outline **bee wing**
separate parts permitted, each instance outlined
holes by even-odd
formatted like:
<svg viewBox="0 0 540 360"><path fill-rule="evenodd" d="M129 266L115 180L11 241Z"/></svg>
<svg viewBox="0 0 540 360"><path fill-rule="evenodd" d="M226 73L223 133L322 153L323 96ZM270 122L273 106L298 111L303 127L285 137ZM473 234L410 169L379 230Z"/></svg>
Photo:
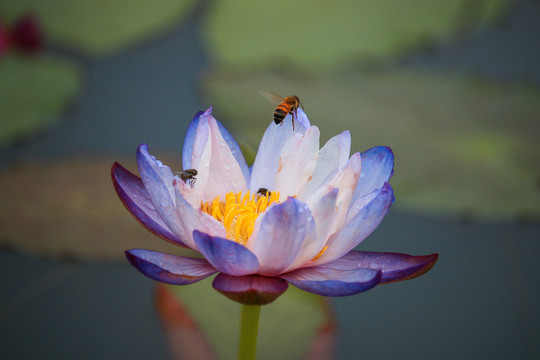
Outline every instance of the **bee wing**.
<svg viewBox="0 0 540 360"><path fill-rule="evenodd" d="M273 93L266 91L259 91L261 95L269 101L274 104L278 104L282 102L285 99Z"/></svg>

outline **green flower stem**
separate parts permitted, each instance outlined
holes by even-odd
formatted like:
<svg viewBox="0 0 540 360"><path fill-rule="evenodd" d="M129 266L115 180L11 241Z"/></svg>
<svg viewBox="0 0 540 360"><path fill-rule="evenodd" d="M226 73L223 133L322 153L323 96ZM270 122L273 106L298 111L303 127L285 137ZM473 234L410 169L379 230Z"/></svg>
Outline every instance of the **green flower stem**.
<svg viewBox="0 0 540 360"><path fill-rule="evenodd" d="M256 356L256 349L258 330L258 325L261 305L242 305L242 309L240 329L239 351L238 358L240 360L255 360Z"/></svg>

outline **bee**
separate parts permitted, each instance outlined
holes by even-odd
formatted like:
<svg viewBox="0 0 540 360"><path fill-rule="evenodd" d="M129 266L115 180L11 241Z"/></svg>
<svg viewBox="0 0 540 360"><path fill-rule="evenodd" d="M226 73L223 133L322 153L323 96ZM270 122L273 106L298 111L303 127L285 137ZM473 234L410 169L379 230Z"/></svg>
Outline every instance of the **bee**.
<svg viewBox="0 0 540 360"><path fill-rule="evenodd" d="M271 194L271 193L268 189L264 188L259 188L257 192L258 195L261 196L270 196Z"/></svg>
<svg viewBox="0 0 540 360"><path fill-rule="evenodd" d="M178 173L178 174L182 180L186 183L187 183L192 187L193 187L196 181L196 180L195 176L198 174L197 170L193 169L188 169Z"/></svg>
<svg viewBox="0 0 540 360"><path fill-rule="evenodd" d="M304 108L298 96L294 95L290 95L284 98L278 96L274 94L266 92L261 92L261 94L269 100L273 102L280 102L277 106L274 111L273 117L274 121L277 125L282 125L284 120L286 116L290 113L292 117L293 132L295 128L294 125L294 120L297 115L297 111L298 107Z"/></svg>

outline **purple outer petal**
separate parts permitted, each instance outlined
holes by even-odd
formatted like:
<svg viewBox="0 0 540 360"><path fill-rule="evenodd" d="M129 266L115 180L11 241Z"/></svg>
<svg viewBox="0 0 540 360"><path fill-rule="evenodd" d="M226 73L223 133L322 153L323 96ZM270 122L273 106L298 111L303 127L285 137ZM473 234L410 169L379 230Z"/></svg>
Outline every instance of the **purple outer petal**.
<svg viewBox="0 0 540 360"><path fill-rule="evenodd" d="M211 114L212 108L209 108L206 112L200 111L196 113L193 119L190 123L186 132L183 148L182 157L182 164L184 170L191 168L191 162L194 142L200 116L206 114ZM246 182L249 186L251 173L243 154L238 144L234 138L220 121L216 120L216 122L220 131L221 135L229 147L233 155L240 167L244 176Z"/></svg>
<svg viewBox="0 0 540 360"><path fill-rule="evenodd" d="M177 236L173 234L158 214L140 178L127 170L118 163L114 163L111 169L111 175L115 189L121 201L131 214L148 230L165 240L181 246L188 247Z"/></svg>
<svg viewBox="0 0 540 360"><path fill-rule="evenodd" d="M184 170L191 168L191 163L193 147L194 142L197 128L199 123L199 117L205 112L200 111L195 114L193 119L188 126L185 136L183 145L182 160L182 165Z"/></svg>
<svg viewBox="0 0 540 360"><path fill-rule="evenodd" d="M215 278L212 285L218 291L230 299L245 305L263 305L271 303L288 289L288 284L285 280L278 278L271 278L254 275L243 276L237 277L219 273Z"/></svg>
<svg viewBox="0 0 540 360"><path fill-rule="evenodd" d="M374 287L380 282L382 274L380 270L367 269L363 268L361 269L347 270L333 269L325 265L316 266L316 267L300 269L286 274L280 275L280 277L286 280L293 285L303 290L320 295L336 297L351 295L366 291Z"/></svg>
<svg viewBox="0 0 540 360"><path fill-rule="evenodd" d="M140 144L137 150L137 161L140 175L146 190L152 201L157 212L173 233L177 235L182 234L183 228L181 221L181 217L177 210L175 202L176 195L173 184L174 180L174 176L171 170L149 153L147 144Z"/></svg>
<svg viewBox="0 0 540 360"><path fill-rule="evenodd" d="M393 174L394 159L394 155L391 149L385 146L377 146L367 150L361 154L361 161L362 167L360 177L351 203L357 199L370 193L377 189L381 188L390 178Z"/></svg>
<svg viewBox="0 0 540 360"><path fill-rule="evenodd" d="M325 264L325 268L330 268L338 270L348 270L362 268L367 268L382 271L381 284L406 280L419 276L430 270L434 266L438 259L438 254L434 254L421 256L415 256L399 253L377 252L354 251L353 250L341 258L332 262Z"/></svg>
<svg viewBox="0 0 540 360"><path fill-rule="evenodd" d="M175 285L185 285L197 282L217 272L205 259L185 257L166 254L154 251L142 249L133 249L125 252L127 258L132 265L149 278L162 282Z"/></svg>
<svg viewBox="0 0 540 360"><path fill-rule="evenodd" d="M244 246L233 241L224 238L211 236L196 230L193 233L194 240L200 253L207 259L210 264L223 273L235 276L254 274L259 271L259 264L255 255Z"/></svg>

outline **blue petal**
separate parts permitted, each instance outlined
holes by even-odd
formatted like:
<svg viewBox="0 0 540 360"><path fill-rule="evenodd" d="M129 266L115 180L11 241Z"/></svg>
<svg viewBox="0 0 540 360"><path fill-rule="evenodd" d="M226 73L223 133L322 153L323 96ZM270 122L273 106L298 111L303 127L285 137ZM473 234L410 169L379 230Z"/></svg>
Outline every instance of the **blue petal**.
<svg viewBox="0 0 540 360"><path fill-rule="evenodd" d="M147 229L162 238L173 243L183 246L186 246L168 227L163 221L156 210L140 178L133 174L116 162L111 169L111 174L116 192L124 205L139 222Z"/></svg>
<svg viewBox="0 0 540 360"><path fill-rule="evenodd" d="M224 238L211 236L196 230L193 233L194 240L197 247L200 252L215 268L224 273L235 276L254 274L259 271L259 264L255 255L242 245L230 240Z"/></svg>
<svg viewBox="0 0 540 360"><path fill-rule="evenodd" d="M141 249L133 249L126 252L126 256L130 263L142 273L146 276L157 281L177 285L184 285L194 283L203 279L217 272L205 259L177 256L149 250Z"/></svg>
<svg viewBox="0 0 540 360"><path fill-rule="evenodd" d="M175 191L173 185L174 176L169 168L161 163L148 153L148 146L142 143L137 150L137 160L140 174L146 190L151 198L155 208L163 220L175 235L182 234L182 227L180 221L180 217L177 211L175 203Z"/></svg>
<svg viewBox="0 0 540 360"><path fill-rule="evenodd" d="M433 267L438 259L438 254L434 254L419 256L415 256L399 253L357 251L353 250L341 258L323 265L327 268L345 270L349 270L361 268L367 268L382 271L381 284L406 280L422 275Z"/></svg>
<svg viewBox="0 0 540 360"><path fill-rule="evenodd" d="M184 140L182 156L182 166L184 170L191 168L191 163L193 147L194 142L197 128L199 123L199 118L205 112L200 111L195 114L193 119L190 123L186 132Z"/></svg>
<svg viewBox="0 0 540 360"><path fill-rule="evenodd" d="M361 154L361 173L353 198L352 202L361 197L371 193L380 188L390 179L393 174L394 160L394 156L392 151L389 147L383 146L378 146L367 150Z"/></svg>
<svg viewBox="0 0 540 360"><path fill-rule="evenodd" d="M381 278L381 270L366 269L342 270L329 268L324 265L301 269L285 274L279 276L295 286L303 290L320 295L336 297L352 295L369 290L378 284Z"/></svg>
<svg viewBox="0 0 540 360"><path fill-rule="evenodd" d="M298 124L302 125L305 129L309 128L311 125L309 120L307 116L303 110L301 109L303 108L298 108L296 114L295 122Z"/></svg>

